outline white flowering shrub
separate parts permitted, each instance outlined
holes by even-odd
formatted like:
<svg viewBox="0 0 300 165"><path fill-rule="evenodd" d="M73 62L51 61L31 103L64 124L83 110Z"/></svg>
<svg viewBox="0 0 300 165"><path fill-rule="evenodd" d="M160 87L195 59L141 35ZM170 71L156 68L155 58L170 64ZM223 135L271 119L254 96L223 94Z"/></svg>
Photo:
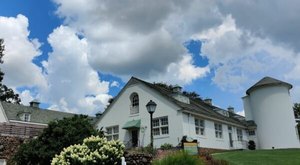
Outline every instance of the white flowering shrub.
<svg viewBox="0 0 300 165"><path fill-rule="evenodd" d="M86 165L101 164L106 165L121 164L121 157L123 156L125 147L123 143L117 140L117 141L111 140L113 141L107 141L106 137L92 136L85 139L84 138L83 144L80 144L72 145L68 147L63 149L63 150L59 155L55 155L55 156L52 160L51 165Z"/></svg>

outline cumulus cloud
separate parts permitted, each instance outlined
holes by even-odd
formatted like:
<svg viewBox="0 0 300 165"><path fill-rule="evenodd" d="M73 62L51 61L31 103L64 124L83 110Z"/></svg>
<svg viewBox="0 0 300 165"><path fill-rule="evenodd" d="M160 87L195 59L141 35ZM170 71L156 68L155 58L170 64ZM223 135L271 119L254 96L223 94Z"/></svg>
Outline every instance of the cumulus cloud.
<svg viewBox="0 0 300 165"><path fill-rule="evenodd" d="M99 80L97 72L92 69L88 63L87 57L89 52L88 48L88 44L85 38L80 39L76 33L70 28L64 26L60 26L53 31L48 38L48 42L52 45L53 52L49 53L49 57L48 62L43 64L46 68L48 74L46 76L48 84L47 90L43 91L43 95L44 99L49 101L52 105L51 108L55 108L61 110L71 112L88 114L91 115L103 110L106 105L108 100L111 96L107 94L109 89L109 82Z"/></svg>
<svg viewBox="0 0 300 165"><path fill-rule="evenodd" d="M237 26L243 29L249 30L254 35L261 38L268 38L275 42L279 43L284 44L295 50L300 51L300 41L298 35L299 35L300 23L299 11L300 9L300 1L296 0L287 0L283 1L279 0L275 0L270 3L266 1L251 1L243 2L245 1L227 0L218 1L219 11L224 15L232 15L236 22Z"/></svg>
<svg viewBox="0 0 300 165"><path fill-rule="evenodd" d="M266 38L261 38L244 29L238 28L234 20L230 14L224 20L222 24L216 27L207 30L193 37L203 40L202 55L208 58L210 67L214 69L214 75L213 82L221 88L221 89L236 92L244 90L246 85L252 84L256 81L267 75L277 77L277 74L281 76L280 78L284 80L295 76L298 68L296 63L300 61L294 58L300 55L285 45L279 45Z"/></svg>
<svg viewBox="0 0 300 165"><path fill-rule="evenodd" d="M19 86L26 86L30 87L37 86L41 88L46 88L46 82L42 72L41 68L32 63L33 58L41 54L39 48L41 44L37 39L29 39L29 32L28 28L29 24L26 16L20 14L15 17L4 17L0 16L0 37L4 39L5 50L3 60L4 62L1 67L2 70L5 74L4 79L4 83L10 87L15 88Z"/></svg>
<svg viewBox="0 0 300 165"><path fill-rule="evenodd" d="M170 68L174 68L174 64L178 67L182 66L182 61L187 59L185 55L187 52L183 43L188 39L186 36L205 28L217 25L220 20L218 11L212 6L213 2L207 0L197 1L192 1L192 3L187 3L176 1L124 1L120 2L110 1L100 1L92 0L87 3L84 1L79 1L71 2L63 0L54 0L60 6L57 10L58 15L64 19L66 24L82 34L88 41L91 52L88 57L89 61L93 68L101 72L108 73L122 77L126 79L132 75L147 79L152 79L154 73L160 75L160 78L167 79ZM195 71L191 68L197 68L195 73L190 73L185 77L181 74L179 79L175 80L189 83L194 79L202 76L206 74L198 74L200 68L190 62L185 62L186 67L183 70Z"/></svg>

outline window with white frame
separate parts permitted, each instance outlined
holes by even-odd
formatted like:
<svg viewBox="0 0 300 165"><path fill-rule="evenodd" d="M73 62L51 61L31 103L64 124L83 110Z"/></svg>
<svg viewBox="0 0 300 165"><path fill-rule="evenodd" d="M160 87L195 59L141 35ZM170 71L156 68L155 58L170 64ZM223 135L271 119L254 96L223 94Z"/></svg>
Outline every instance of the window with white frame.
<svg viewBox="0 0 300 165"><path fill-rule="evenodd" d="M110 127L106 127L106 136L107 140L118 140L119 138L119 126L112 126Z"/></svg>
<svg viewBox="0 0 300 165"><path fill-rule="evenodd" d="M130 97L131 102L130 109L130 114L134 114L139 113L139 97L137 93L132 93Z"/></svg>
<svg viewBox="0 0 300 165"><path fill-rule="evenodd" d="M249 130L248 132L249 136L255 136L255 130Z"/></svg>
<svg viewBox="0 0 300 165"><path fill-rule="evenodd" d="M154 118L152 122L153 128L153 136L165 135L169 134L168 119L168 118L166 115L165 117L155 118Z"/></svg>
<svg viewBox="0 0 300 165"><path fill-rule="evenodd" d="M237 137L238 141L242 141L243 139L242 129L237 128Z"/></svg>
<svg viewBox="0 0 300 165"><path fill-rule="evenodd" d="M216 123L214 124L215 128L215 137L218 138L222 138L223 137L222 134L222 124Z"/></svg>
<svg viewBox="0 0 300 165"><path fill-rule="evenodd" d="M204 120L195 118L195 131L197 135L204 135L205 131L205 124Z"/></svg>
<svg viewBox="0 0 300 165"><path fill-rule="evenodd" d="M30 120L31 114L29 113L23 113L20 117L21 120L27 122L31 121Z"/></svg>

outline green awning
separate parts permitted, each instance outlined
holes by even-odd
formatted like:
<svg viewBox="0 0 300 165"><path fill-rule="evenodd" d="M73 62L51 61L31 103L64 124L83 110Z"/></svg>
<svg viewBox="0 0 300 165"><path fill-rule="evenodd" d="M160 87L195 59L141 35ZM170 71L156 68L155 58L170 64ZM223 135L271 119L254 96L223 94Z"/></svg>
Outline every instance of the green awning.
<svg viewBox="0 0 300 165"><path fill-rule="evenodd" d="M141 120L134 120L126 122L124 126L121 128L126 129L133 129L140 128L141 122Z"/></svg>

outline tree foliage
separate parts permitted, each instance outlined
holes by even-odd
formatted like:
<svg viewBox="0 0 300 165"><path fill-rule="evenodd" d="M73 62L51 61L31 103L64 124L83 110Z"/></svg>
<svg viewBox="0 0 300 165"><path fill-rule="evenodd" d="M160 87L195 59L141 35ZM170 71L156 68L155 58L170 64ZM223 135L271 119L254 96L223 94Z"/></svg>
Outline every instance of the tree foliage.
<svg viewBox="0 0 300 165"><path fill-rule="evenodd" d="M300 103L294 103L293 109L294 111L295 118L300 118Z"/></svg>
<svg viewBox="0 0 300 165"><path fill-rule="evenodd" d="M15 94L13 90L2 83L4 77L4 73L3 73L0 68L0 101L10 102L11 103L15 103L19 104L21 101L18 94ZM4 63L3 62L2 58L4 55L4 46L3 44L4 40L2 39L0 39L0 64Z"/></svg>
<svg viewBox="0 0 300 165"><path fill-rule="evenodd" d="M192 92L184 91L183 90L182 94L190 98L195 99L200 99L200 95L193 91ZM173 85L169 85L165 83L154 83L154 85L158 86L165 89L172 91L172 90L174 87Z"/></svg>
<svg viewBox="0 0 300 165"><path fill-rule="evenodd" d="M62 149L71 145L81 143L83 139L92 135L99 135L99 132L94 129L90 119L86 116L80 115L76 115L71 118L65 118L61 120L53 121L49 123L47 129L46 127L38 138L29 140L29 141L21 145L19 149L14 157L14 161L19 165L28 164L41 164L46 165L51 163L51 159L56 155L54 154L59 154Z"/></svg>

